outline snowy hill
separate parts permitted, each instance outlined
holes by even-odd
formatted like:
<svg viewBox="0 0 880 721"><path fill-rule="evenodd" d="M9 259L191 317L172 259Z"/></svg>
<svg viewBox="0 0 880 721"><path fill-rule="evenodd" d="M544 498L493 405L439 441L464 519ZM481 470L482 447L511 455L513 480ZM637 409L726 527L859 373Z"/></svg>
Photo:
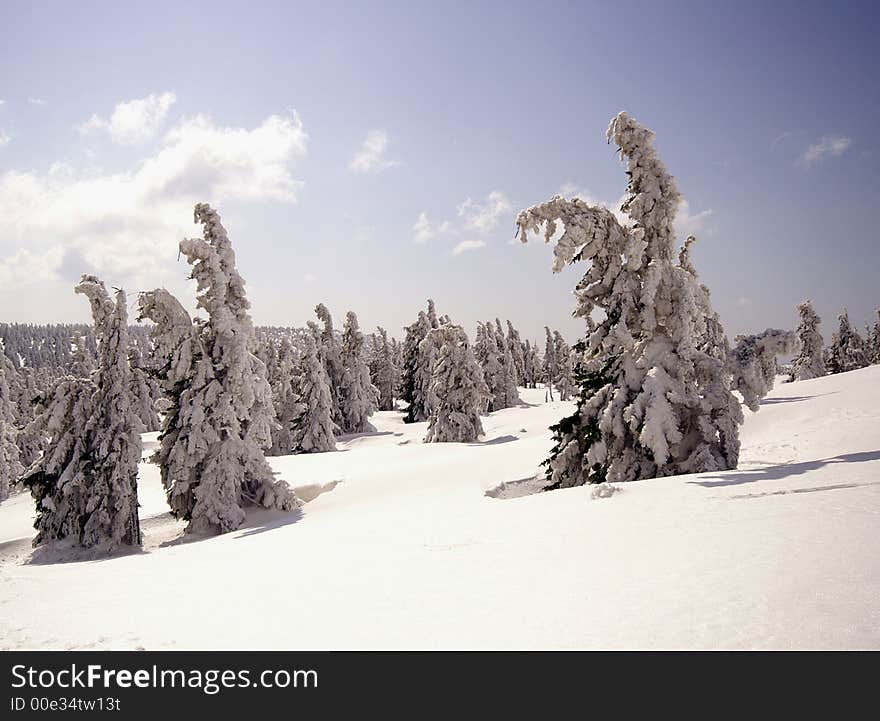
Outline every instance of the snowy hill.
<svg viewBox="0 0 880 721"><path fill-rule="evenodd" d="M0 644L3 648L296 649L387 648L880 648L880 366L776 387L744 424L739 470L634 482L607 498L594 498L591 487L504 499L485 494L503 484L532 476L551 445L547 427L568 410L570 403L544 403L543 391L521 391L529 406L502 410L484 419L485 441L473 444L421 444L427 424L404 425L398 412L374 416L377 433L344 438L337 453L272 458L272 467L310 499L299 513L254 512L243 529L216 538L181 539L182 525L168 516L156 468L143 463L139 493L145 552L103 560L29 565L32 504L29 496L16 495L0 507Z"/></svg>

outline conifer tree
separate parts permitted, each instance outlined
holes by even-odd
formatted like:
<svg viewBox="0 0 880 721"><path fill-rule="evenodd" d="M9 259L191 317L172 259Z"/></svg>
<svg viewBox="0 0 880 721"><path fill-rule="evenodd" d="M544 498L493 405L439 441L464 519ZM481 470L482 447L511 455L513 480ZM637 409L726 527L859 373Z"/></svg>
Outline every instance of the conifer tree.
<svg viewBox="0 0 880 721"><path fill-rule="evenodd" d="M393 410L394 406L395 382L396 371L392 348L388 341L387 331L381 327L377 327L378 333L375 337L373 360L371 372L372 381L379 392L378 405L378 410L386 411Z"/></svg>
<svg viewBox="0 0 880 721"><path fill-rule="evenodd" d="M325 304L318 304L315 309L316 315L323 324L323 329L320 333L319 340L317 347L319 357L324 364L330 389L333 422L341 429L345 426L343 407L342 388L344 371L342 362L340 345L334 330L332 317Z"/></svg>
<svg viewBox="0 0 880 721"><path fill-rule="evenodd" d="M569 200L559 197L521 212L516 220L524 243L528 232L543 229L545 242L553 241L559 223L565 227L554 247L554 272L568 264L583 261L590 265L577 287L575 316L588 320L596 309L605 316L598 322L588 322L589 335L575 346L579 389L577 410L554 427L555 446L548 461L548 487L566 487L590 482L623 481L736 467L738 448L738 425L743 417L730 387L736 366L717 356L717 316L711 309L708 293L698 282L687 252L675 262L674 218L681 199L672 176L666 171L653 146L654 134L623 112L611 120L606 137L617 144L629 177L628 195L621 207L631 221L622 225L611 211L576 198ZM547 353L556 351L548 329ZM553 359L545 359L545 368L552 369Z"/></svg>
<svg viewBox="0 0 880 721"><path fill-rule="evenodd" d="M542 370L542 375L547 387L549 394L549 399L553 401L553 385L559 375L559 369L555 338L551 333L550 328L545 326L546 339Z"/></svg>
<svg viewBox="0 0 880 721"><path fill-rule="evenodd" d="M50 440L43 455L24 474L22 481L35 499L37 512L35 544L66 539L86 548L105 543L110 548L120 545L140 545L141 539L137 507L137 477L141 446L139 431L133 405L131 374L128 358L127 304L124 292L120 290L111 298L102 282L94 276L84 275L75 290L89 299L98 343L98 366L90 378L65 377L57 383L38 420Z"/></svg>
<svg viewBox="0 0 880 721"><path fill-rule="evenodd" d="M369 418L378 408L379 392L371 382L369 368L365 357L364 338L360 330L356 314L350 310L347 315L344 327L341 358L343 367L341 390L343 425L342 430L346 433L363 433L375 431L375 427L369 422Z"/></svg>
<svg viewBox="0 0 880 721"><path fill-rule="evenodd" d="M826 375L826 371L823 357L824 341L819 328L821 320L814 310L810 300L804 300L798 307L800 322L796 332L800 345L799 355L794 360L792 364L792 375L794 380L806 380Z"/></svg>
<svg viewBox="0 0 880 721"><path fill-rule="evenodd" d="M11 397L5 363L0 362L0 503L9 496L13 485L22 473L24 469L21 463L17 444L18 436L15 425L16 407Z"/></svg>
<svg viewBox="0 0 880 721"><path fill-rule="evenodd" d="M869 360L871 364L880 364L880 309L877 309L878 320L874 324L868 336L868 348Z"/></svg>
<svg viewBox="0 0 880 721"><path fill-rule="evenodd" d="M313 335L307 334L305 339L296 386L297 402L297 411L293 420L291 433L294 451L300 453L323 452L336 450L334 436L342 431L333 423L331 393L325 367L318 356L317 348Z"/></svg>
<svg viewBox="0 0 880 721"><path fill-rule="evenodd" d="M838 318L839 324L838 330L833 334L829 357L829 371L834 374L858 369L870 365L864 342L858 332L850 323L847 310L845 307Z"/></svg>
<svg viewBox="0 0 880 721"><path fill-rule="evenodd" d="M432 410L425 442L475 442L483 433L480 414L485 405L488 390L484 384L480 368L469 345L465 331L458 325L445 324L429 332L437 351L432 373L434 394L437 400Z"/></svg>
<svg viewBox="0 0 880 721"><path fill-rule="evenodd" d="M195 222L203 224L203 238L181 240L180 250L192 267L191 277L197 281L197 307L205 311L209 318L192 320L177 300L162 288L142 295L140 314L156 323L153 333L159 357L163 359L162 379L171 405L164 419L157 458L173 515L188 521L187 532L226 532L239 527L246 517L242 506L250 504L287 510L297 507L300 501L286 483L276 480L262 450L270 446L274 412L265 364L254 355L255 339L244 283L235 265L235 255L218 213L206 204L197 204L194 212Z"/></svg>

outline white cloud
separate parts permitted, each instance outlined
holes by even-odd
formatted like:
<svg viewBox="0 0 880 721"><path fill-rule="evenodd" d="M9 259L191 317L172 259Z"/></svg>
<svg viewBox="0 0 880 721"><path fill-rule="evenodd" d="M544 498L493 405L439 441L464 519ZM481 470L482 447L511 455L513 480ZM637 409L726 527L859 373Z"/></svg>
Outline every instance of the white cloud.
<svg viewBox="0 0 880 721"><path fill-rule="evenodd" d="M615 202L604 201L597 198L588 190L571 182L566 182L559 189L558 194L570 199L573 198L579 198L589 204L595 206L599 206L607 208L612 212L620 223L625 226L632 224L632 220L620 209L622 204L626 198L626 195L622 196Z"/></svg>
<svg viewBox="0 0 880 721"><path fill-rule="evenodd" d="M303 276L303 280L308 283L312 283L316 281L318 277L311 273L307 273Z"/></svg>
<svg viewBox="0 0 880 721"><path fill-rule="evenodd" d="M354 172L361 173L377 173L399 165L400 161L387 159L384 155L390 139L386 132L378 130L374 130L369 132L360 149L354 156L350 162L349 169Z"/></svg>
<svg viewBox="0 0 880 721"><path fill-rule="evenodd" d="M426 213L422 211L412 229L414 233L413 242L419 244L424 244L436 237L436 233L427 217Z"/></svg>
<svg viewBox="0 0 880 721"><path fill-rule="evenodd" d="M27 101L29 104L39 106L44 106L48 104L46 100L39 98L35 98L29 97Z"/></svg>
<svg viewBox="0 0 880 721"><path fill-rule="evenodd" d="M107 132L115 143L122 145L130 145L143 142L154 137L166 118L169 110L176 100L174 92L166 92L159 95L151 94L144 98L117 103L108 121L95 114L78 128L80 133L85 134L96 131Z"/></svg>
<svg viewBox="0 0 880 721"><path fill-rule="evenodd" d="M6 101L4 99L0 99L0 106L4 105Z"/></svg>
<svg viewBox="0 0 880 721"><path fill-rule="evenodd" d="M742 307L748 306L752 304L752 300L747 297L739 297L735 302L736 305Z"/></svg>
<svg viewBox="0 0 880 721"><path fill-rule="evenodd" d="M413 233L413 242L417 244L424 244L441 234L453 232L453 227L450 221L443 221L439 226L432 224L429 220L426 213L421 212L416 222L412 227Z"/></svg>
<svg viewBox="0 0 880 721"><path fill-rule="evenodd" d="M7 134L0 128L0 149L6 145L11 141L11 137Z"/></svg>
<svg viewBox="0 0 880 721"><path fill-rule="evenodd" d="M452 253L454 255L458 255L465 252L482 248L486 246L486 243L482 240L467 240L459 243L453 248Z"/></svg>
<svg viewBox="0 0 880 721"><path fill-rule="evenodd" d="M707 209L695 214L691 214L689 203L686 199L682 198L678 207L674 224L676 235L680 241L691 235L697 236L702 233L711 234L711 229L708 225L708 219L712 216L713 210Z"/></svg>
<svg viewBox="0 0 880 721"><path fill-rule="evenodd" d="M34 279L31 268L38 262L55 279L75 280L82 271L104 274L108 283L123 285L131 292L163 282L169 271L174 279L182 271L174 266L179 238L193 234L192 205L205 200L222 210L226 200L295 202L302 183L291 176L290 162L305 154L308 137L295 113L287 117L272 115L254 129L222 127L203 115L183 121L163 137L158 151L129 170L111 173L56 164L44 173L11 170L0 175L0 255L8 258L3 265L6 284L24 284Z"/></svg>
<svg viewBox="0 0 880 721"><path fill-rule="evenodd" d="M807 166L814 164L828 157L839 157L851 146L852 142L851 138L840 136L824 136L816 142L812 144L803 152L799 158L800 164Z"/></svg>
<svg viewBox="0 0 880 721"><path fill-rule="evenodd" d="M492 231L499 223L501 216L511 212L513 207L507 197L500 191L492 191L487 197L484 204L476 204L469 198L459 205L457 212L458 216L462 218L464 228L471 230L484 235Z"/></svg>

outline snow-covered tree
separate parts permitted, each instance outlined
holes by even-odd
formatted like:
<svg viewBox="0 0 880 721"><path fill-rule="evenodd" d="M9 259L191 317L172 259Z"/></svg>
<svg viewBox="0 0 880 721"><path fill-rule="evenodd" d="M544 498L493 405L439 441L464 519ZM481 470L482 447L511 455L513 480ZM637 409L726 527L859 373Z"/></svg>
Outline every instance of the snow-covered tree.
<svg viewBox="0 0 880 721"><path fill-rule="evenodd" d="M525 374L524 383L527 387L536 388L542 365L538 352L537 343L533 344L527 340L525 343L524 358L524 372Z"/></svg>
<svg viewBox="0 0 880 721"><path fill-rule="evenodd" d="M296 389L298 408L292 424L291 433L294 451L301 453L335 451L334 435L341 432L332 419L332 406L331 393L325 367L319 357L314 337L309 333L305 338L301 356Z"/></svg>
<svg viewBox="0 0 880 721"><path fill-rule="evenodd" d="M869 360L871 364L880 364L880 309L877 309L878 320L874 324L868 336L868 348Z"/></svg>
<svg viewBox="0 0 880 721"><path fill-rule="evenodd" d="M343 371L341 386L341 393L343 424L342 429L344 433L362 433L375 431L375 427L369 422L369 418L378 408L379 392L371 382L369 368L366 360L363 335L360 330L356 314L349 310L344 326L341 356Z"/></svg>
<svg viewBox="0 0 880 721"><path fill-rule="evenodd" d="M503 370L503 386L504 390L503 407L511 407L521 402L518 391L518 383L519 381L511 346L508 342L501 325L500 319L495 318L495 336L501 359Z"/></svg>
<svg viewBox="0 0 880 721"><path fill-rule="evenodd" d="M799 353L792 363L792 375L794 380L806 380L818 377L824 376L826 372L823 355L824 340L819 329L821 320L814 310L810 300L805 300L797 306L800 316L800 322L796 332L800 345Z"/></svg>
<svg viewBox="0 0 880 721"><path fill-rule="evenodd" d="M554 352L556 359L557 376L553 379L553 383L558 390L561 401L567 401L572 391L573 378L572 377L572 366L571 349L565 341L559 331L553 331Z"/></svg>
<svg viewBox="0 0 880 721"><path fill-rule="evenodd" d="M858 332L850 323L847 310L845 307L838 318L840 328L833 334L829 357L829 371L834 374L858 369L869 365L868 353L866 352L865 343Z"/></svg>
<svg viewBox="0 0 880 721"><path fill-rule="evenodd" d="M342 395L343 376L344 372L341 355L341 347L334 331L332 316L324 304L318 304L315 309L315 313L324 326L320 334L318 346L318 354L325 367L328 382L330 387L333 422L340 428L344 428L345 422L342 406L343 402Z"/></svg>
<svg viewBox="0 0 880 721"><path fill-rule="evenodd" d="M129 354L129 359L132 376L133 401L135 414L141 423L141 432L152 432L160 429L160 421L155 404L161 397L161 393L155 380L149 374L145 368L141 351L136 345L132 345Z"/></svg>
<svg viewBox="0 0 880 721"><path fill-rule="evenodd" d="M242 506L248 504L287 510L297 507L300 501L286 483L276 480L262 450L270 446L274 412L265 366L251 351L256 342L243 280L236 268L234 251L218 214L207 204L195 205L194 220L203 225L203 238L183 239L178 246L192 268L191 277L197 281L197 307L205 311L209 318L192 320L177 300L163 289L142 294L140 314L156 323L153 333L159 357L164 358L163 385L171 403L163 423L157 459L173 514L188 521L188 532L229 531L239 527L246 516Z"/></svg>
<svg viewBox="0 0 880 721"><path fill-rule="evenodd" d="M22 473L24 469L21 463L17 443L18 433L15 426L16 408L11 396L9 384L7 378L6 364L0 362L0 502L8 498L12 486Z"/></svg>
<svg viewBox="0 0 880 721"><path fill-rule="evenodd" d="M297 373L297 363L292 344L287 336L281 339L277 356L277 368L275 376L271 381L273 401L277 422L271 433L272 443L269 455L289 455L293 448L292 428L295 420L301 411L296 390L299 380Z"/></svg>
<svg viewBox="0 0 880 721"><path fill-rule="evenodd" d="M543 229L546 243L554 239L559 223L565 227L555 244L553 270L558 272L567 264L583 261L590 265L576 288L576 316L587 320L595 310L605 313L600 322L588 324L589 336L574 347L578 362L575 374L579 389L577 410L554 427L555 446L548 461L548 489L592 482L623 481L735 467L739 448L738 427L742 415L731 389L733 369L709 350L710 324L717 321L704 288L699 285L688 256L675 262L674 218L681 199L672 176L666 171L653 146L654 134L623 112L610 121L607 137L618 146L630 179L627 197L620 208L630 219L623 225L609 209L574 198L569 201L559 196L521 212L516 220L524 242L528 232ZM547 351L552 354L556 349L548 329Z"/></svg>
<svg viewBox="0 0 880 721"><path fill-rule="evenodd" d="M423 421L428 418L431 404L430 391L432 368L433 342L424 343L430 330L434 327L431 319L427 313L420 311L418 318L414 323L407 327L403 350L403 361L401 398L409 404L404 421L408 423ZM433 311L433 301L429 301L429 310Z"/></svg>
<svg viewBox="0 0 880 721"><path fill-rule="evenodd" d="M392 348L388 341L387 331L383 328L378 326L378 334L374 335L373 354L371 364L371 380L379 392L378 405L378 410L386 411L394 409L395 379L396 371Z"/></svg>
<svg viewBox="0 0 880 721"><path fill-rule="evenodd" d="M740 392L746 405L753 411L758 411L760 401L773 387L777 369L776 356L792 353L796 348L798 342L796 333L775 329L767 329L763 333L755 335L740 335L735 338L737 344L731 354L728 364L732 372L732 388Z"/></svg>
<svg viewBox="0 0 880 721"><path fill-rule="evenodd" d="M432 373L433 393L437 400L430 414L426 442L474 442L483 434L480 414L485 406L488 392L479 366L470 347L464 330L459 325L445 324L429 332L437 351Z"/></svg>
<svg viewBox="0 0 880 721"><path fill-rule="evenodd" d="M127 305L124 290L117 291L115 299L111 298L102 282L94 276L84 275L75 290L89 298L98 342L98 365L91 378L66 377L58 383L40 419L50 440L43 455L24 474L22 481L35 499L37 512L35 545L49 541L69 539L83 547L129 545L140 545L141 539L137 506L137 477L141 448L138 423L134 410L128 351Z"/></svg>
<svg viewBox="0 0 880 721"><path fill-rule="evenodd" d="M84 336L76 336L74 340L76 346L71 363L70 372L73 376L83 378L89 378L95 367L95 363Z"/></svg>
<svg viewBox="0 0 880 721"><path fill-rule="evenodd" d="M484 324L478 322L477 334L475 348L475 358L481 368L484 383L487 389L487 402L485 410L492 412L507 407L507 389L502 355L491 322Z"/></svg>
<svg viewBox="0 0 880 721"><path fill-rule="evenodd" d="M550 400L553 400L553 384L559 376L559 368L555 338L551 332L549 327L545 326L545 330L546 338L542 369L542 375L547 386Z"/></svg>
<svg viewBox="0 0 880 721"><path fill-rule="evenodd" d="M526 385L525 378L525 368L524 347L519 333L513 325L509 318L506 322L507 328L507 345L512 355L516 372L517 383Z"/></svg>

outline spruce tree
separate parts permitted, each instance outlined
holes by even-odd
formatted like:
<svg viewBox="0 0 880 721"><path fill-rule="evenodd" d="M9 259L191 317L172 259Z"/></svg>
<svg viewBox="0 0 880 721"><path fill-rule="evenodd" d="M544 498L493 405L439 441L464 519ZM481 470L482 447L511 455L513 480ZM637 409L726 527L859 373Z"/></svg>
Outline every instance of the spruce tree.
<svg viewBox="0 0 880 721"><path fill-rule="evenodd" d="M298 453L324 452L336 450L334 436L342 431L333 423L331 393L325 367L319 358L314 337L309 333L305 338L295 390L297 399L297 407L291 427L291 435L294 451Z"/></svg>
<svg viewBox="0 0 880 721"><path fill-rule="evenodd" d="M194 213L195 222L203 224L203 238L182 240L178 246L192 268L191 278L197 281L197 307L205 311L209 318L191 320L181 304L162 288L142 295L140 314L156 323L153 335L159 356L165 361L161 377L171 404L163 422L159 451L156 456L173 514L188 521L187 532L226 532L238 528L246 517L242 507L249 504L289 511L300 503L286 483L276 480L262 450L270 446L274 412L265 364L252 353L256 341L243 281L236 268L234 251L218 214L208 204L197 204Z"/></svg>
<svg viewBox="0 0 880 721"><path fill-rule="evenodd" d="M631 221L622 225L611 211L576 198L567 200L559 196L521 212L517 219L521 239L543 228L545 243L554 240L559 223L565 227L555 244L553 270L558 272L567 264L583 261L590 265L577 287L575 317L584 318L590 334L576 345L578 394L577 411L555 428L555 446L548 463L548 487L563 487L590 482L623 481L735 467L739 445L737 431L742 415L731 389L735 366L718 357L717 316L711 309L707 290L699 284L687 253L675 259L674 218L681 199L672 176L666 171L653 146L654 134L623 112L611 120L606 137L617 144L629 177L628 194L621 208ZM548 328L547 354L556 351ZM595 310L604 315L598 323L589 320ZM552 379L554 358L544 360Z"/></svg>
<svg viewBox="0 0 880 721"><path fill-rule="evenodd" d="M845 307L838 318L840 328L833 334L828 363L829 371L834 374L855 370L869 365L869 360L864 341L856 330L850 323L847 310Z"/></svg>
<svg viewBox="0 0 880 721"><path fill-rule="evenodd" d="M102 282L94 276L84 275L75 290L89 299L98 343L98 365L90 378L64 377L56 384L37 422L50 440L43 454L25 473L21 480L35 498L37 511L35 544L66 539L86 548L105 544L110 548L120 545L140 545L141 539L137 507L137 477L141 446L137 421L134 411L128 351L127 305L124 292L120 290L111 298Z"/></svg>
<svg viewBox="0 0 880 721"><path fill-rule="evenodd" d="M343 407L342 388L344 371L342 361L340 345L334 330L332 317L325 304L318 304L315 309L316 315L323 324L323 329L320 333L317 348L319 357L324 364L330 389L333 422L341 429L345 426Z"/></svg>
<svg viewBox="0 0 880 721"><path fill-rule="evenodd" d="M485 405L488 390L484 384L480 368L470 347L464 330L459 325L445 324L429 332L437 349L432 374L433 393L437 400L432 410L425 442L475 442L483 433L480 414Z"/></svg>
<svg viewBox="0 0 880 721"><path fill-rule="evenodd" d="M394 406L395 382L396 371L392 348L388 341L387 331L381 327L377 327L378 333L375 337L371 374L372 381L379 393L378 402L378 410L386 411L393 410Z"/></svg>
<svg viewBox="0 0 880 721"><path fill-rule="evenodd" d="M369 418L378 408L379 392L371 382L369 368L365 357L364 338L360 330L356 314L349 310L344 326L341 356L343 371L341 390L343 425L342 430L346 433L363 433L375 431L375 427L369 422Z"/></svg>
<svg viewBox="0 0 880 721"><path fill-rule="evenodd" d="M792 363L792 375L794 380L806 380L818 377L824 376L826 372L823 356L824 341L819 328L821 320L814 310L810 300L805 300L797 306L800 316L800 322L796 332L800 345L799 353Z"/></svg>

